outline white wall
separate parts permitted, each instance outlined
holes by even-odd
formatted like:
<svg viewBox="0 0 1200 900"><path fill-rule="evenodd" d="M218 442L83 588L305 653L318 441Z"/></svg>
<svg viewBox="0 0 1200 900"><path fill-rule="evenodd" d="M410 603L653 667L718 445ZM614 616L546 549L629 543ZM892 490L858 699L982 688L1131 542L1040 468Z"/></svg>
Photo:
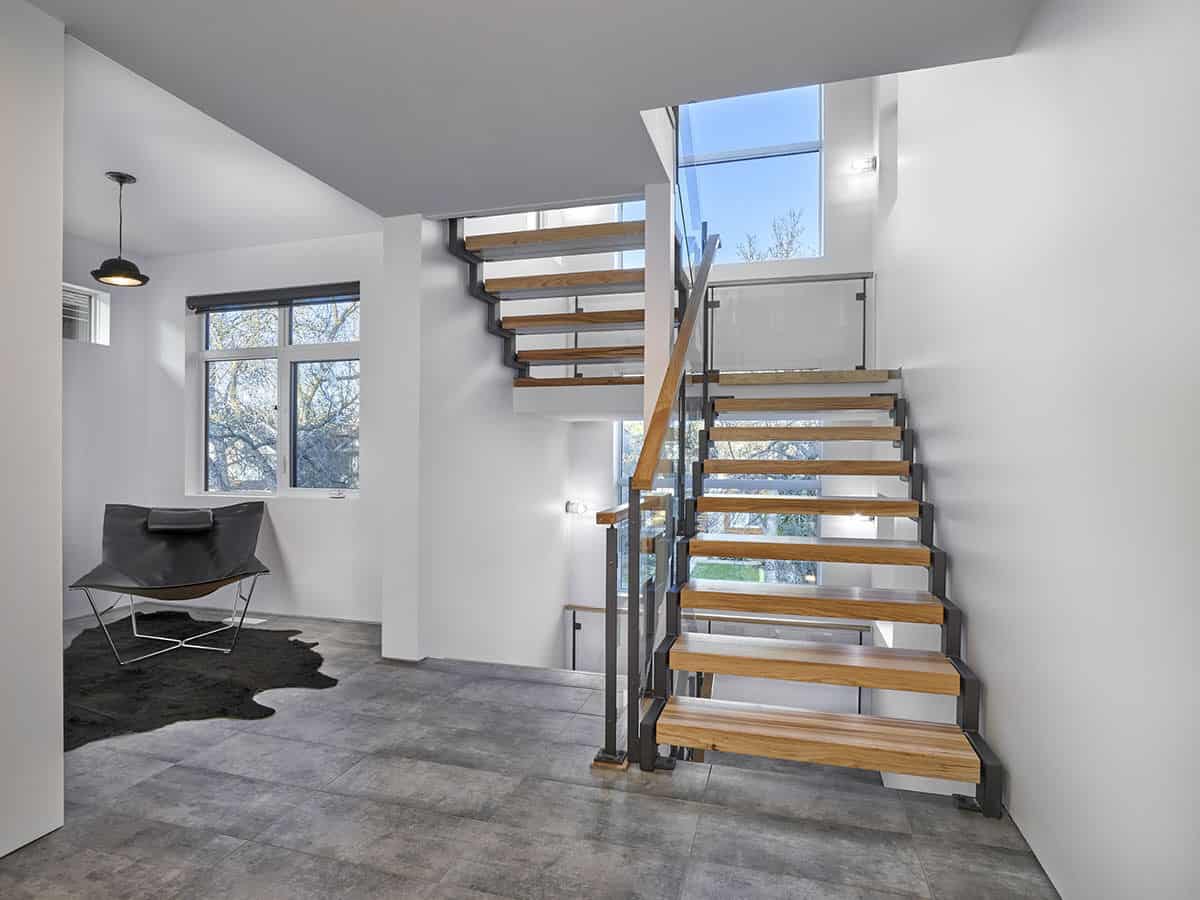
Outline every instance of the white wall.
<svg viewBox="0 0 1200 900"><path fill-rule="evenodd" d="M1194 789L1200 778L1194 692L1200 671L1194 645L1199 617L1193 560L1200 532L1191 502L1199 496L1196 353L1200 324L1193 263L1200 231L1200 203L1193 169L1200 154L1200 129L1196 117L1195 47L1200 37L1200 7L1167 0L1047 0L1012 58L902 75L898 83L898 170L890 172L879 236L879 350L882 364L901 366L937 512L937 540L950 554L952 596L966 613L968 661L983 679L985 734L1011 772L1008 808L1064 897L1189 897L1200 886Z"/></svg>
<svg viewBox="0 0 1200 900"><path fill-rule="evenodd" d="M511 370L499 365L499 341L484 330L487 308L466 293L467 267L446 251L444 224L408 217L386 221L385 232L145 260L151 283L114 299L114 347L71 347L66 394L80 440L113 441L111 452L72 451L81 471L68 476L67 513L72 579L97 561L102 503L129 500L155 505L219 505L241 497L205 494L202 483L200 323L183 305L187 295L350 280L361 281L363 305L361 446L362 494L338 500L323 496L270 498L258 554L272 570L254 597L257 611L385 622L385 655L395 657L448 656L538 665L561 664L560 607L568 600L567 423L512 412ZM87 266L97 248L71 241L73 259ZM229 601L225 591L199 605Z"/></svg>
<svg viewBox="0 0 1200 900"><path fill-rule="evenodd" d="M499 363L499 339L485 331L486 307L467 293L467 267L446 250L446 225L427 220L422 231L421 328L421 373L420 526L422 530L420 631L421 654L557 667L561 659L559 625L567 591L568 524L564 509L567 492L567 424L512 412L512 371Z"/></svg>
<svg viewBox="0 0 1200 900"><path fill-rule="evenodd" d="M62 262L63 25L20 0L0 0L0 117L5 129L0 145L0 168L10 174L0 215L0 300L5 324L0 333L0 420L5 423L5 439L0 442L0 466L5 474L0 517L0 571L4 572L3 605L5 625L0 631L0 847L0 856L60 826L63 822L61 577L61 276Z"/></svg>
<svg viewBox="0 0 1200 900"><path fill-rule="evenodd" d="M100 558L103 505L114 502L140 503L144 500L145 445L141 438L145 427L146 405L145 368L146 353L147 295L135 288L105 288L110 294L110 345L63 341L63 474L63 579L66 586L94 567ZM63 281L83 286L95 285L89 272L116 249L66 235L63 241ZM62 604L65 619L91 612L83 593L66 590ZM144 260L130 251L130 259Z"/></svg>
<svg viewBox="0 0 1200 900"><path fill-rule="evenodd" d="M613 421L572 422L568 426L568 473L566 498L584 501L592 511L586 515L572 515L568 517L569 537L569 583L564 602L604 607L606 600L606 528L595 523L595 512L616 505L616 471L617 455L616 426Z"/></svg>
<svg viewBox="0 0 1200 900"><path fill-rule="evenodd" d="M198 350L200 319L186 311L185 298L190 295L355 280L361 281L364 329L371 324L371 304L389 302L380 285L381 236L376 233L147 260L145 268L152 280L142 291L147 349L143 373L145 388L143 495L146 504L170 506L219 505L238 502L239 495L221 496L203 493L200 372L198 361L189 358L189 348ZM258 552L273 574L259 581L253 607L261 611L373 621L380 620L380 581L372 575L367 516L362 498L333 499L320 497L271 497ZM199 603L228 602L226 590ZM368 455L369 426L364 426L364 457ZM373 414L364 397L363 420ZM195 367L192 382L185 377L188 365ZM130 435L126 444L138 443L138 437Z"/></svg>

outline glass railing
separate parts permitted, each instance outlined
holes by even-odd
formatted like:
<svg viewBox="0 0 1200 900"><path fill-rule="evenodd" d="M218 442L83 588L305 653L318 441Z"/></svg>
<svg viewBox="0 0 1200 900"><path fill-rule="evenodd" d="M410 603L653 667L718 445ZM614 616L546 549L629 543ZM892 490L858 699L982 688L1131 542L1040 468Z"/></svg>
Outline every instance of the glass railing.
<svg viewBox="0 0 1200 900"><path fill-rule="evenodd" d="M710 368L723 372L811 369L842 370L868 367L868 336L873 274L866 271L840 274L769 277L732 280L720 278L711 280L707 327Z"/></svg>

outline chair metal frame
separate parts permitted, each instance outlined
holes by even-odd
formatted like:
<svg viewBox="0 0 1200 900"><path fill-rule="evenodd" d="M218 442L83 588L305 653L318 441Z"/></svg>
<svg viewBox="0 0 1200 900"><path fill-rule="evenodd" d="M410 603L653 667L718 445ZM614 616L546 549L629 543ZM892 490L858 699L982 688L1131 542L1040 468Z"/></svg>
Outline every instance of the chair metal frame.
<svg viewBox="0 0 1200 900"><path fill-rule="evenodd" d="M244 578L238 579L229 623L185 638L173 638L143 633L138 630L135 599L132 593L117 595L117 599L102 612L98 610L90 587L79 588L84 592L103 631L111 649L119 665L124 666L183 648L205 650L227 654L231 653L236 646L259 575L255 574L251 578L249 592L243 593ZM170 646L128 659L122 659L108 627L102 617L119 604L122 596L128 597L132 634L134 638L164 642ZM201 639L233 629L234 633L230 646L224 647L195 643ZM241 614L238 613L238 601L242 602Z"/></svg>

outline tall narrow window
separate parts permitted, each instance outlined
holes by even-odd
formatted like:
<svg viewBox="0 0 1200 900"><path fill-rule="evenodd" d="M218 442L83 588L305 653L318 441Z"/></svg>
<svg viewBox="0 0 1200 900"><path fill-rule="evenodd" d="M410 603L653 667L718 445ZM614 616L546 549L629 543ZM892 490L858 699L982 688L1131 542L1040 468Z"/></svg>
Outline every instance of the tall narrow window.
<svg viewBox="0 0 1200 900"><path fill-rule="evenodd" d="M333 361L299 362L294 365L293 439L293 486L305 488L358 488L359 435L359 360L338 360Z"/></svg>
<svg viewBox="0 0 1200 900"><path fill-rule="evenodd" d="M750 262L822 256L822 90L819 85L696 103L679 107L679 163L680 191L690 234L700 234L701 222L710 222L723 236L716 263Z"/></svg>
<svg viewBox="0 0 1200 900"><path fill-rule="evenodd" d="M356 284L339 285L244 294L189 298L188 305L204 315L204 490L216 492L276 492L357 489L359 449L359 298Z"/></svg>

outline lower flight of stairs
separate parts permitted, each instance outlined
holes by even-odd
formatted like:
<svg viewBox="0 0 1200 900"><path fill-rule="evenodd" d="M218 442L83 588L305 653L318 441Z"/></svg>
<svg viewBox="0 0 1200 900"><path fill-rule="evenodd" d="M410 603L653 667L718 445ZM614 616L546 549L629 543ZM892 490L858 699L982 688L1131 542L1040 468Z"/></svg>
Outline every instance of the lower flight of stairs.
<svg viewBox="0 0 1200 900"><path fill-rule="evenodd" d="M892 393L860 396L812 396L712 399L707 405L692 482L695 495L684 504L682 535L677 542L674 581L667 593L667 635L653 653L653 696L645 703L638 748L643 770L670 764L670 757L659 757L659 745L670 745L673 757L711 750L968 782L977 785L974 798L958 797L960 804L994 817L1001 815L1003 768L980 734L980 684L963 659L961 611L947 598L946 554L934 545L933 506L925 500L923 470L915 460L916 438L907 423L905 401ZM722 675L955 696L957 722L949 724L806 710L675 694L678 673L703 673L705 684ZM938 651L685 632L680 627L684 609L938 625L943 637ZM704 557L738 560L782 560L915 567L926 572L927 590L913 590L711 580L691 577L691 560ZM700 529L710 513L802 514L907 518L917 522L918 540L910 541L716 533ZM909 496L804 496L778 492L743 494L722 492L744 476L863 475L906 480ZM899 450L897 460L819 459L729 459L712 453L727 442L882 442ZM804 419L804 413L888 415L887 425L718 425L721 414Z"/></svg>

